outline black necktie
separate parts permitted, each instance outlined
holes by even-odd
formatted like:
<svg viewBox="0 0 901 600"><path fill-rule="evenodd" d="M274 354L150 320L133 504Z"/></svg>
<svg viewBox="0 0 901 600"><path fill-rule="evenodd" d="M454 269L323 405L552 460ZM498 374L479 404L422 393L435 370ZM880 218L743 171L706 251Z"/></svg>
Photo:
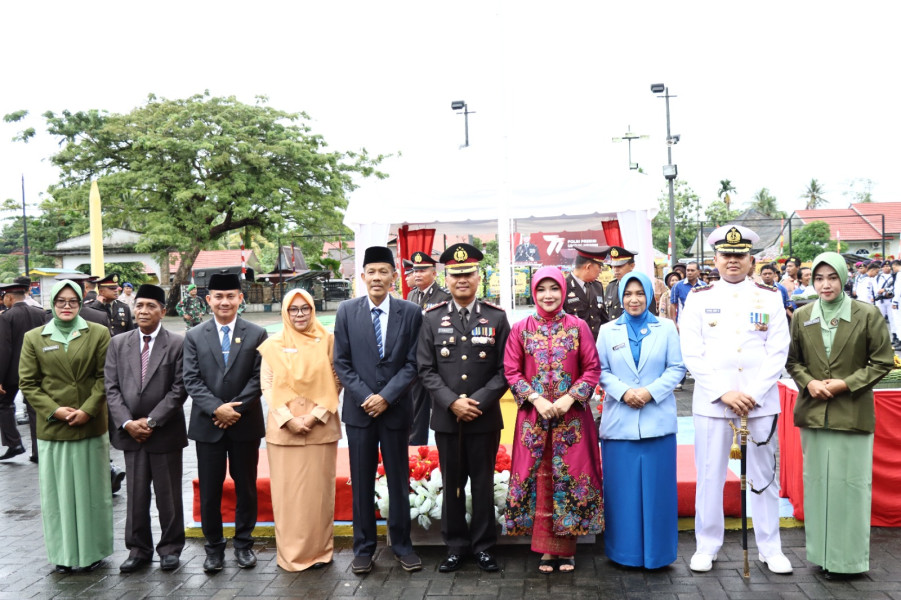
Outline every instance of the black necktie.
<svg viewBox="0 0 901 600"><path fill-rule="evenodd" d="M460 310L460 314L462 322L463 327L465 330L468 326L468 320L469 312L468 308L463 308Z"/></svg>

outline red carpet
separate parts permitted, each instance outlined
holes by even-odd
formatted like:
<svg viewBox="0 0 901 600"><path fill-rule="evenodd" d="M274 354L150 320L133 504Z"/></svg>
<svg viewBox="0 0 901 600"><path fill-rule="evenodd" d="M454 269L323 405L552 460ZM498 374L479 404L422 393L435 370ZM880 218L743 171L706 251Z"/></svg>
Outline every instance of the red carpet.
<svg viewBox="0 0 901 600"><path fill-rule="evenodd" d="M694 517L694 504L696 481L693 446L681 444L678 448L677 463L678 509L680 517ZM339 448L337 462L335 521L352 521L352 489L348 484L349 472L348 454L346 448ZM269 484L269 468L266 450L262 448L260 455L257 484L258 498L258 523L273 522L273 517ZM727 476L724 498L724 510L726 516L740 516L740 482L737 476L730 471ZM235 506L234 481L227 475L223 490L222 513L224 523L233 523ZM193 518L195 522L200 523L200 509L198 479L193 479ZM411 448L411 454L417 453L416 448Z"/></svg>

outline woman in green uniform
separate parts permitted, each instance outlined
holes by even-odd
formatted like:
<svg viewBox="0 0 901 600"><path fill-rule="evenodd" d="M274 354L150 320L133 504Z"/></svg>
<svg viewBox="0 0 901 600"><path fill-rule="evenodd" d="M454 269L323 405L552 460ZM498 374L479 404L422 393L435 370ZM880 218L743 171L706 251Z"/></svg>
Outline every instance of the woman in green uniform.
<svg viewBox="0 0 901 600"><path fill-rule="evenodd" d="M890 344L888 329L880 312L875 306L852 300L842 291L847 279L847 265L839 254L826 251L813 260L813 284L819 299L799 309L793 316L787 368L799 388L794 414L794 424L800 428L804 466L804 504L807 560L821 566L827 579L847 578L869 570L869 550L873 446L875 422L873 386L893 368L894 354Z"/></svg>
<svg viewBox="0 0 901 600"><path fill-rule="evenodd" d="M108 417L104 385L104 365L110 337L106 327L85 321L79 314L82 295L79 286L70 280L62 280L54 286L51 293L53 320L25 334L20 361L20 387L26 399L36 412L41 500L44 537L49 559L59 573L69 573L76 569L93 570L113 551L112 506L109 467Z"/></svg>

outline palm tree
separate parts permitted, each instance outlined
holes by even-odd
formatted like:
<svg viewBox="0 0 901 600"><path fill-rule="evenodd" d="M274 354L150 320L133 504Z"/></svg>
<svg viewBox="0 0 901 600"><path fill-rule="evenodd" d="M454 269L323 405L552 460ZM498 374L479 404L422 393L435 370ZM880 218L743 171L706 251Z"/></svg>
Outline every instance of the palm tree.
<svg viewBox="0 0 901 600"><path fill-rule="evenodd" d="M807 188L801 196L801 197L806 199L806 209L810 210L815 209L828 202L823 196L823 189L819 182L815 179L811 179L811 181Z"/></svg>
<svg viewBox="0 0 901 600"><path fill-rule="evenodd" d="M731 205L731 200L729 192L737 192L736 188L732 185L731 180L725 179L720 181L720 188L718 191L718 197L724 201L727 210L729 210Z"/></svg>
<svg viewBox="0 0 901 600"><path fill-rule="evenodd" d="M768 188L764 187L759 190L753 197L749 207L760 213L773 218L785 218L785 213L778 209L777 201L775 197L769 192Z"/></svg>

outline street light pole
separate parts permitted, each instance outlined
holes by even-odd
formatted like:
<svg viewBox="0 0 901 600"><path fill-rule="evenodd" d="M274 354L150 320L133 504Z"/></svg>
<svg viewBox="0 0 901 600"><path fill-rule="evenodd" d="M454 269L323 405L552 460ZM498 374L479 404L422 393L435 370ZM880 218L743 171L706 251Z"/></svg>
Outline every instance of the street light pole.
<svg viewBox="0 0 901 600"><path fill-rule="evenodd" d="M465 101L452 101L452 110L462 110L464 115L465 125L465 144L460 148L464 148L469 146L468 128L468 114L475 114L475 111L468 111L468 107Z"/></svg>
<svg viewBox="0 0 901 600"><path fill-rule="evenodd" d="M25 267L25 275L30 278L29 252L27 228L26 207L24 180L24 173L21 177L22 191L23 228L23 247Z"/></svg>
<svg viewBox="0 0 901 600"><path fill-rule="evenodd" d="M677 167L672 162L672 146L680 140L680 135L672 136L671 132L669 100L671 97L668 92L668 87L663 84L651 84L651 92L658 94L663 91L666 104L667 137L668 163L663 167L664 177L668 180L669 196L669 222L670 230L669 234L671 251L671 268L677 264L677 245L675 233L674 181L677 176Z"/></svg>

